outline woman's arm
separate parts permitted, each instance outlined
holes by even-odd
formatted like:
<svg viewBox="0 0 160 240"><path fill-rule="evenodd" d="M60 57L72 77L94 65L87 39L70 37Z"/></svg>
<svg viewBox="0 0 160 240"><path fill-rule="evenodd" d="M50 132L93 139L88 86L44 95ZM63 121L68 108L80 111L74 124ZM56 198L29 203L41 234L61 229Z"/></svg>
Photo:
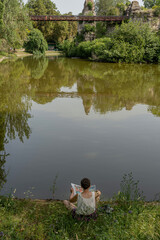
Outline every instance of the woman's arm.
<svg viewBox="0 0 160 240"><path fill-rule="evenodd" d="M78 198L78 194L76 194L76 195L72 197L70 195L70 202L76 202ZM72 195L72 194L71 193L71 195Z"/></svg>
<svg viewBox="0 0 160 240"><path fill-rule="evenodd" d="M69 200L71 202L76 202L78 197L78 195L77 193L74 197L74 192L72 187L70 191L71 191L71 194Z"/></svg>
<svg viewBox="0 0 160 240"><path fill-rule="evenodd" d="M100 199L101 192L98 190L95 192L95 200L98 202Z"/></svg>

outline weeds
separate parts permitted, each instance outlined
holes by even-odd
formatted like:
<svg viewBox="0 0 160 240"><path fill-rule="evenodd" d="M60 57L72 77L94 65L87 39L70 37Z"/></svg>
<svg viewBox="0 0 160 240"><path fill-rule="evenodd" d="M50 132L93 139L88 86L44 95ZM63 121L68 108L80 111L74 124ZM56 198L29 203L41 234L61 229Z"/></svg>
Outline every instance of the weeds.
<svg viewBox="0 0 160 240"><path fill-rule="evenodd" d="M55 199L56 186L58 175L57 173L53 181L52 188L51 186L50 190L52 193L52 198Z"/></svg>

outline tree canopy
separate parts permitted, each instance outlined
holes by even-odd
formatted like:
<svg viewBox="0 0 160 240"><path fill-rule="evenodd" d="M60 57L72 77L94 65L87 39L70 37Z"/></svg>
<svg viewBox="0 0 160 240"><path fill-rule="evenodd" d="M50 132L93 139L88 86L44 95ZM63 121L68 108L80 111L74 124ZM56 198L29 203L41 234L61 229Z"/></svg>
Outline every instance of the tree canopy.
<svg viewBox="0 0 160 240"><path fill-rule="evenodd" d="M34 27L39 29L43 34L45 38L48 42L54 42L56 43L64 41L65 39L69 39L74 37L77 33L77 23L73 22L34 22L33 25ZM29 11L29 14L32 15L60 15L60 13L57 9L55 4L50 0L28 0L28 2L26 5ZM72 15L71 11L70 13L64 15Z"/></svg>
<svg viewBox="0 0 160 240"><path fill-rule="evenodd" d="M1 39L5 39L11 47L15 48L23 46L24 40L26 39L28 32L28 30L32 28L32 24L28 15L27 10L22 1L23 0L0 0L0 37Z"/></svg>
<svg viewBox="0 0 160 240"><path fill-rule="evenodd" d="M101 15L105 16L110 15L117 15L117 14L124 15L123 14L123 12L131 2L128 0L106 0L108 1L104 0L96 0L95 3L95 7L97 15ZM118 14L118 12L119 11L119 14ZM117 8L118 10L117 12ZM115 14L113 13L117 13Z"/></svg>
<svg viewBox="0 0 160 240"><path fill-rule="evenodd" d="M28 39L25 43L24 46L25 46L25 50L28 52L35 54L45 54L45 52L48 48L48 45L46 41L43 36L42 32L41 31L37 29L33 29L29 34Z"/></svg>

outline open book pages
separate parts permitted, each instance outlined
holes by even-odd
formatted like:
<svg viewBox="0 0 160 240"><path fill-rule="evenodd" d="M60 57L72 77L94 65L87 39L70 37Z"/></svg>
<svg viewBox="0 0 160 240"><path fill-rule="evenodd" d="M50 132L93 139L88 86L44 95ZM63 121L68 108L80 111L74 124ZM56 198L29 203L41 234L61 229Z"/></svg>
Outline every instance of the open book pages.
<svg viewBox="0 0 160 240"><path fill-rule="evenodd" d="M83 192L83 188L79 185L72 183L71 184L71 185L74 191L74 195L77 195L75 194L79 193ZM91 185L89 191L94 192L92 191L96 191L96 185Z"/></svg>

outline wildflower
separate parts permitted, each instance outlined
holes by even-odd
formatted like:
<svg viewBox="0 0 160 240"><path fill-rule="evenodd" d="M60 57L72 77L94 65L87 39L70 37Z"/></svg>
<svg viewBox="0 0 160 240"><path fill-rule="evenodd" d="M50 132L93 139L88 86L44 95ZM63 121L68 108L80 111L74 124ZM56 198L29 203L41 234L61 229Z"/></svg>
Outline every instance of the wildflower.
<svg viewBox="0 0 160 240"><path fill-rule="evenodd" d="M0 237L3 237L4 235L4 233L2 232L0 232Z"/></svg>
<svg viewBox="0 0 160 240"><path fill-rule="evenodd" d="M131 210L128 211L131 215L132 211Z"/></svg>

